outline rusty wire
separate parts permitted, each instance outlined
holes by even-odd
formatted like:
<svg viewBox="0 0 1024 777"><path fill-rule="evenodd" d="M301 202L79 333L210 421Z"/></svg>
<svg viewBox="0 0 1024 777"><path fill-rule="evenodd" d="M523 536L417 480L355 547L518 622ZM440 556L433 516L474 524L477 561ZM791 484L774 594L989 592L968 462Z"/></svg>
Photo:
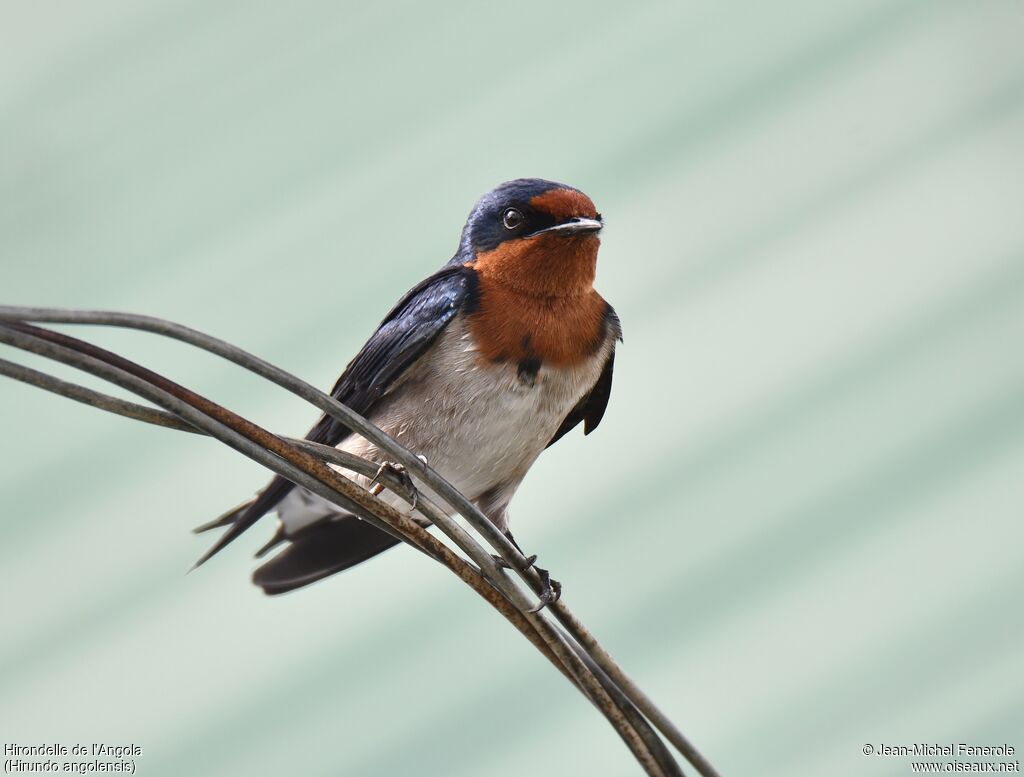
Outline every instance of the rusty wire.
<svg viewBox="0 0 1024 777"><path fill-rule="evenodd" d="M123 358L85 342L23 322L93 324L132 328L171 337L221 356L293 392L371 441L425 484L470 524L537 594L542 590L540 577L521 554L474 505L418 457L336 400L279 368L231 344L179 324L152 317L112 312L0 306L0 333L0 342L60 361L119 385L163 408L157 409L113 397L11 362L0 360L0 374L114 413L163 427L211 435L259 463L332 501L438 560L466 582L520 630L608 719L649 775L681 775L680 769L651 727L652 723L703 777L718 777L718 773L679 730L632 681L560 599L548 607L562 630L540 614L530 612L531 602L476 541L443 510L420 494L415 506L423 517L419 522L399 512L322 462L328 462L365 475L376 473L377 465L333 448L274 435L201 396ZM424 529L421 523L433 523L476 563L474 567ZM384 473L381 483L408 501L398 480Z"/></svg>

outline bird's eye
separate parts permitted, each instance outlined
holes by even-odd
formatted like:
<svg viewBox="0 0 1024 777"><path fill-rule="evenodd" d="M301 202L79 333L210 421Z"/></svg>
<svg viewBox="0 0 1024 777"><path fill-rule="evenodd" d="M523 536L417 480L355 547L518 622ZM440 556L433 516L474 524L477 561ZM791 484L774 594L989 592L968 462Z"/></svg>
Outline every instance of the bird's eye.
<svg viewBox="0 0 1024 777"><path fill-rule="evenodd" d="M508 208L503 215L503 224L506 229L513 230L520 226L524 220L523 214L518 210L514 208Z"/></svg>

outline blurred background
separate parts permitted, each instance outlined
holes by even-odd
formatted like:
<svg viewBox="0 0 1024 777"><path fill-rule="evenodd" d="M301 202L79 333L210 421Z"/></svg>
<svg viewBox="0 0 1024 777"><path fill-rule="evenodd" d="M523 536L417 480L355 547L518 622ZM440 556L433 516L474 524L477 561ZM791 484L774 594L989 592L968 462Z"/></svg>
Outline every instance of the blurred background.
<svg viewBox="0 0 1024 777"><path fill-rule="evenodd" d="M625 325L610 409L595 435L573 434L541 457L512 506L516 538L564 583L566 602L726 775L909 774L908 759L864 758L863 743L1024 744L1024 524L1024 6L1011 0L734 3L396 3L44 0L0 5L0 294L6 303L112 308L164 316L229 339L327 389L396 298L453 254L464 218L478 195L507 178L541 175L587 191L607 218L597 284ZM611 729L518 634L449 574L404 548L296 594L269 600L250 584L251 554L273 530L262 524L198 572L184 574L211 540L189 532L263 485L265 471L214 442L145 426L0 380L0 592L0 728L4 743L138 743L140 775L400 775L637 774L637 767ZM209 356L141 334L78 330L283 433L304 433L317 413L299 400Z"/></svg>

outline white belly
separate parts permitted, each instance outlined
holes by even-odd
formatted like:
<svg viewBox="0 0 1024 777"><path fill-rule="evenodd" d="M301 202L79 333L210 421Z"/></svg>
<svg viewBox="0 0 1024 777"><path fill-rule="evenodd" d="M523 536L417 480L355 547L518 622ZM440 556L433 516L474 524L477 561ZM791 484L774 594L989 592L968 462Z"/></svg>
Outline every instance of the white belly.
<svg viewBox="0 0 1024 777"><path fill-rule="evenodd" d="M471 500L481 500L481 508L504 529L505 507L524 476L572 408L595 383L610 349L610 342L588 360L572 368L541 367L533 382L521 380L516 363L497 365L482 363L473 346L461 315L450 324L427 353L376 406L369 419L415 453L424 456L430 464ZM338 511L334 505L302 489L295 489L279 505L278 512L289 534L306 524ZM381 463L388 458L362 438L354 434L337 447ZM365 486L367 478L356 478Z"/></svg>

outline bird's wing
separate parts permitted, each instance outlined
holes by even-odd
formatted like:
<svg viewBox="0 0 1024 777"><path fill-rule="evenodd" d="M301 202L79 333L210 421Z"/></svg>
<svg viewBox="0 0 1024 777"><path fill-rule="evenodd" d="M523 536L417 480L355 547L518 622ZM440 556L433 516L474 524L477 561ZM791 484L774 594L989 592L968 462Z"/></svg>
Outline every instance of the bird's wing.
<svg viewBox="0 0 1024 777"><path fill-rule="evenodd" d="M426 350L462 308L467 298L470 284L470 271L460 265L449 265L415 286L396 304L339 378L331 393L334 398L361 415L367 415L375 404ZM335 446L351 433L342 423L325 414L309 432L306 439Z"/></svg>
<svg viewBox="0 0 1024 777"><path fill-rule="evenodd" d="M466 303L470 287L470 272L460 265L448 265L413 288L396 304L345 370L332 390L332 396L360 415L367 416L376 403L423 354ZM198 530L226 526L230 527L196 564L202 564L226 546L277 504L295 485L277 475L253 500ZM342 423L325 414L305 436L309 440L335 446L352 433Z"/></svg>
<svg viewBox="0 0 1024 777"><path fill-rule="evenodd" d="M607 330L606 338L611 335L614 339L600 375L592 387L569 413L546 446L549 447L582 422L584 426L584 435L588 434L598 426L606 410L611 391L615 351L615 341L622 341L621 324L613 308L609 304L605 318Z"/></svg>

